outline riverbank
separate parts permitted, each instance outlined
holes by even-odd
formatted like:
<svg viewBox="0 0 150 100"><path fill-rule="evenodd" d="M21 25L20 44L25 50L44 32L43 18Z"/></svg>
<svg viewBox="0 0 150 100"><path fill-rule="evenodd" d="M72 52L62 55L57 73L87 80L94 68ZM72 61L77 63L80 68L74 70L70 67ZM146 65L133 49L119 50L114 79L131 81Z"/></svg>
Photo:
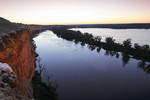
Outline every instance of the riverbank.
<svg viewBox="0 0 150 100"><path fill-rule="evenodd" d="M42 79L38 71L35 71L35 73L32 79L32 82L34 94L34 99L37 100L58 100L58 96L56 92L56 88L55 88L47 83L42 81Z"/></svg>
<svg viewBox="0 0 150 100"><path fill-rule="evenodd" d="M114 41L113 37L106 37L106 42L101 42L101 37L99 36L95 37L91 34L87 33L84 33L84 34L79 31L68 30L63 28L58 28L56 29L52 29L52 30L58 37L62 37L64 39L71 41L77 42L81 42L81 45L88 44L90 48L94 50L95 49L97 48L99 50L101 48L105 49L103 50L111 51L120 52L124 53L128 55L131 55L133 58L138 59L145 61L150 61L150 49L149 45L145 45L141 46L137 44L134 44L134 47L132 47L131 39L124 40L123 44L117 43L115 43L115 39Z"/></svg>
<svg viewBox="0 0 150 100"><path fill-rule="evenodd" d="M38 53L35 52L35 69L34 76L32 78L33 94L35 100L59 100L58 97L56 90L56 89L58 89L53 86L52 85L50 82L43 82L42 79L40 72L41 74L43 70L44 72L44 66L42 71L41 69L41 73L39 70L36 70L37 67L40 67L40 65L37 65L36 62L38 62ZM33 31L33 32L31 36L32 45L34 48L35 51L36 49L36 45L33 39L34 37L38 36L39 33L43 31L44 30L37 30ZM40 61L39 62L40 64ZM42 64L41 65L42 67Z"/></svg>

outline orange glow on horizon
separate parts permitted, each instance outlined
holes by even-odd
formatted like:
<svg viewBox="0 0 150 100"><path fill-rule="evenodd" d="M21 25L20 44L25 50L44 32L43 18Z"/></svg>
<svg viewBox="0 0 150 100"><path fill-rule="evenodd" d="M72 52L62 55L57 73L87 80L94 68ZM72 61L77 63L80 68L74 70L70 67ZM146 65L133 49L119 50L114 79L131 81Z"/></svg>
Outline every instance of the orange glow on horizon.
<svg viewBox="0 0 150 100"><path fill-rule="evenodd" d="M14 1L6 0L1 0L0 7L1 17L3 17L13 22L16 22L28 24L47 24L45 25L54 24L64 24L62 25L69 24L108 24L127 23L150 23L150 12L149 14L150 8L150 0L99 0L75 0L77 1L71 0L21 0L12 0Z"/></svg>
<svg viewBox="0 0 150 100"><path fill-rule="evenodd" d="M136 18L138 19L111 19L99 21L93 21L95 20L91 21L87 21L73 22L74 21L70 22L56 22L58 21L54 22L56 21L51 22L47 22L41 21L42 22L37 21L33 22L35 21L28 21L30 22L26 21L20 21L10 20L10 21L18 23L30 24L34 24L47 25L62 25L77 24L121 24L136 23L150 23L150 20L147 20L147 18L142 18L145 20L140 20L140 18Z"/></svg>

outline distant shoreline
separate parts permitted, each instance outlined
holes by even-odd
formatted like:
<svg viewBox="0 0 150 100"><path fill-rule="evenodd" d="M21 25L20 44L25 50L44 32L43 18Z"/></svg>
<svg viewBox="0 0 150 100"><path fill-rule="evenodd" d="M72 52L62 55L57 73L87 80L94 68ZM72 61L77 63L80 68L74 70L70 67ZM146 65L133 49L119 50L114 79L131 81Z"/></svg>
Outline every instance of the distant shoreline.
<svg viewBox="0 0 150 100"><path fill-rule="evenodd" d="M128 24L76 24L72 25L74 24L70 25L58 25L60 24L56 25L38 25L34 24L28 25L26 26L39 27L44 27L44 26L48 27L53 26L54 27L58 26L57 27L61 26L59 27L73 28L103 28L118 29L150 29L150 23L130 23Z"/></svg>
<svg viewBox="0 0 150 100"><path fill-rule="evenodd" d="M72 25L63 25L68 27L71 28L104 28L119 29L150 29L150 23L133 23L129 24L86 24Z"/></svg>

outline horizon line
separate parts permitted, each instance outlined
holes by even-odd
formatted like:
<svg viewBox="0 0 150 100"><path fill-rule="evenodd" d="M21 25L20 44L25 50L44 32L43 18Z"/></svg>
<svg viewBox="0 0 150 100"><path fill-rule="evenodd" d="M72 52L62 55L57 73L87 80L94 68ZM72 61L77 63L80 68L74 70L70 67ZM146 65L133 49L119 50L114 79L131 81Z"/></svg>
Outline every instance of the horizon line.
<svg viewBox="0 0 150 100"><path fill-rule="evenodd" d="M30 25L109 25L107 24L111 25L109 24L115 24L113 25L118 24L150 24L150 22L130 22L132 23L128 22L120 22L112 23L114 22L110 23L112 22L108 23L109 22L103 23L105 22L99 23L90 23L84 22L86 23L82 22L84 23L77 23L79 22L75 23L71 23L69 24L65 23L67 24L59 22L62 24L56 24L58 23L54 24L50 24L50 22L48 23L43 24L45 23L43 22L44 23L39 22L41 23L36 23L32 22L34 23L30 23L26 22L28 23L24 22L12 21L11 20L4 17L0 16L0 18L3 18L13 23L18 23ZM53 23L54 23L54 22L53 21Z"/></svg>
<svg viewBox="0 0 150 100"><path fill-rule="evenodd" d="M123 24L121 25L130 24L150 24L150 23L100 23L98 24L26 24L29 25L114 25L121 24L119 25ZM12 22L15 23L19 23L17 22ZM25 23L20 23L23 24Z"/></svg>

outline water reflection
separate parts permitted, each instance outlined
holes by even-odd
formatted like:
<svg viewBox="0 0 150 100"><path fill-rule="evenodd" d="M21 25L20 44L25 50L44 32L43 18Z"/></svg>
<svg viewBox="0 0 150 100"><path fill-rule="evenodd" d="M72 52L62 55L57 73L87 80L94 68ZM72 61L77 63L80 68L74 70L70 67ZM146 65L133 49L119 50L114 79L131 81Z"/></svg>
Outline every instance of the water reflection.
<svg viewBox="0 0 150 100"><path fill-rule="evenodd" d="M98 54L101 50L101 48L99 46L97 49Z"/></svg>
<svg viewBox="0 0 150 100"><path fill-rule="evenodd" d="M144 61L139 61L139 64L138 62L137 67L144 71L145 72L147 73L145 74L150 74L150 64L148 64ZM129 62L131 58L130 55L123 53L121 53L122 57L122 66L125 67ZM114 56L118 59L120 55L119 53L115 51L105 50L105 56L109 56L114 57ZM92 51L97 47L94 46L88 46L88 48ZM98 47L97 50L98 54L100 52L101 48Z"/></svg>
<svg viewBox="0 0 150 100"><path fill-rule="evenodd" d="M130 59L131 59L130 55L124 53L116 52L118 51L105 50L105 56L109 56L114 57L115 56L118 60L120 56L121 53L122 59L122 66L124 67L128 64L129 64ZM150 74L150 64L148 65L146 65L146 62L142 61L140 61L137 65L138 68L142 68L140 69L142 70L148 74ZM96 50L99 54L101 50L101 47L97 47L92 45L88 45L86 44L88 49L91 49L89 50L94 51L96 48ZM82 47L85 46L85 43L81 42L80 44ZM73 43L74 41L76 45L80 42L76 41L73 40Z"/></svg>
<svg viewBox="0 0 150 100"><path fill-rule="evenodd" d="M88 47L91 51L95 50L96 47L92 45L88 45Z"/></svg>
<svg viewBox="0 0 150 100"><path fill-rule="evenodd" d="M126 64L128 64L130 60L130 56L127 54L122 53L122 58L123 66L124 68Z"/></svg>
<svg viewBox="0 0 150 100"><path fill-rule="evenodd" d="M115 55L116 59L118 57L119 59L119 55L118 52L114 51L106 50L105 55L108 56L114 57Z"/></svg>
<svg viewBox="0 0 150 100"><path fill-rule="evenodd" d="M140 61L137 65L139 66L137 67L141 69L148 74L150 74L150 64L148 64L144 61Z"/></svg>

